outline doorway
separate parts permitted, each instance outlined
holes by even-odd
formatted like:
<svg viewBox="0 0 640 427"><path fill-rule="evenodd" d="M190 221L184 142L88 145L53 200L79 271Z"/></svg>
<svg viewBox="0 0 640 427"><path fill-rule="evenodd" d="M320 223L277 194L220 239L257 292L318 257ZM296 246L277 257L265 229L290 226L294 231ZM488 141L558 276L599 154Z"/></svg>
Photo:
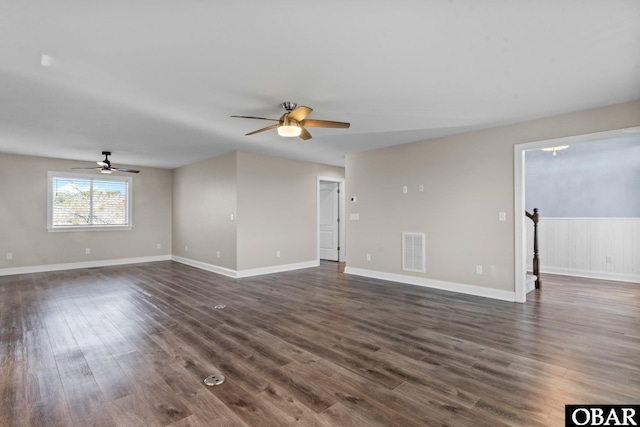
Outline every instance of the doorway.
<svg viewBox="0 0 640 427"><path fill-rule="evenodd" d="M317 243L318 261L323 260L327 260L339 262L344 262L346 257L344 221L342 219L344 216L344 179L325 177L318 177L317 194Z"/></svg>
<svg viewBox="0 0 640 427"><path fill-rule="evenodd" d="M515 264L514 268L515 274L515 302L526 302L527 233L526 221L530 221L524 216L525 208L525 155L526 151L594 141L603 140L640 132L640 127L636 127L567 137L519 144L514 145L514 195L515 229Z"/></svg>

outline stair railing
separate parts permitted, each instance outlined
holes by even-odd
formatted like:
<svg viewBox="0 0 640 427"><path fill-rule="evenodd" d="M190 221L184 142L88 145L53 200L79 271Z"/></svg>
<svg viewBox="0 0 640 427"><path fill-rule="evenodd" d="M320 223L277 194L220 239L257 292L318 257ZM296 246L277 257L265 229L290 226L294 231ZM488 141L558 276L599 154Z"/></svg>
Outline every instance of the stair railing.
<svg viewBox="0 0 640 427"><path fill-rule="evenodd" d="M538 236L537 229L539 219L538 208L533 208L533 214L525 211L526 216L533 221L534 227L534 235L533 258L533 273L536 277L535 286L536 290L541 288L541 284L539 268Z"/></svg>

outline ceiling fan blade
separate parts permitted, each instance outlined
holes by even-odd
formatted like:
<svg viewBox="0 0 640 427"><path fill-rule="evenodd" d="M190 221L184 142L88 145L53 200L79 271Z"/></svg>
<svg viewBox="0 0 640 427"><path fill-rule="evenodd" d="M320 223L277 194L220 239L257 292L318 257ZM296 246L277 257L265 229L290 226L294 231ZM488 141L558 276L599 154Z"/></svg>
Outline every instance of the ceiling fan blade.
<svg viewBox="0 0 640 427"><path fill-rule="evenodd" d="M254 119L263 120L274 121L278 122L280 120L276 119L266 118L261 117L247 116L241 116L233 115L229 117L237 118L241 118Z"/></svg>
<svg viewBox="0 0 640 427"><path fill-rule="evenodd" d="M134 173L138 173L141 171L129 169L123 168L109 168L113 171L124 172Z"/></svg>
<svg viewBox="0 0 640 427"><path fill-rule="evenodd" d="M278 124L273 124L275 125L271 125L246 134L244 135L247 136L252 135L258 133L263 132L268 130L277 128Z"/></svg>
<svg viewBox="0 0 640 427"><path fill-rule="evenodd" d="M298 137L304 140L307 140L312 138L311 134L303 127L301 127L301 133Z"/></svg>
<svg viewBox="0 0 640 427"><path fill-rule="evenodd" d="M289 118L290 118L299 122L305 119L305 118L314 110L310 108L305 106L299 106L293 110L289 113L288 114Z"/></svg>
<svg viewBox="0 0 640 427"><path fill-rule="evenodd" d="M99 166L104 167L109 165L103 161L97 161L99 162L96 162Z"/></svg>
<svg viewBox="0 0 640 427"><path fill-rule="evenodd" d="M99 170L103 168L101 167L72 167L71 169L89 170Z"/></svg>
<svg viewBox="0 0 640 427"><path fill-rule="evenodd" d="M323 120L304 120L299 123L303 126L315 127L332 128L349 128L351 123L345 122L331 121Z"/></svg>

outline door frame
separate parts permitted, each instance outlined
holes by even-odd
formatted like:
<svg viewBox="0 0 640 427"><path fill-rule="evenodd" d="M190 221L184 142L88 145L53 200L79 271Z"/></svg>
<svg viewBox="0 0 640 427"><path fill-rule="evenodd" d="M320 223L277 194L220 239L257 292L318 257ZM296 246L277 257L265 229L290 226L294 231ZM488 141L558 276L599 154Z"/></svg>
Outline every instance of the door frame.
<svg viewBox="0 0 640 427"><path fill-rule="evenodd" d="M346 256L345 219L345 180L341 178L321 176L317 176L316 195L316 205L317 209L316 222L316 248L317 254L316 258L319 264L320 260L320 207L320 182L333 182L338 183L339 193L338 201L339 199L339 217L340 219L338 228L339 238L338 244L340 248L338 252L338 262L346 262Z"/></svg>
<svg viewBox="0 0 640 427"><path fill-rule="evenodd" d="M514 249L515 255L514 265L515 281L515 302L526 303L526 292L527 248L525 206L525 152L527 151L563 145L569 145L586 142L608 139L640 133L640 126L620 129L549 139L517 144L514 145L514 221L515 245Z"/></svg>

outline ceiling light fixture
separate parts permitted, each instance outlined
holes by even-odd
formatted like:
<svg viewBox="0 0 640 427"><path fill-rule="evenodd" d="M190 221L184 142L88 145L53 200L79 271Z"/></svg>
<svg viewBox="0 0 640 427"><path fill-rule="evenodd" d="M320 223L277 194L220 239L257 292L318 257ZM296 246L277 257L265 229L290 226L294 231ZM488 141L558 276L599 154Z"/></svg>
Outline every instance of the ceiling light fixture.
<svg viewBox="0 0 640 427"><path fill-rule="evenodd" d="M42 54L41 59L41 65L44 67L49 67L52 65L53 59L51 56L44 54Z"/></svg>
<svg viewBox="0 0 640 427"><path fill-rule="evenodd" d="M277 130L279 135L285 137L296 137L300 136L301 132L301 128L299 126L293 125L280 125L282 126L278 126Z"/></svg>
<svg viewBox="0 0 640 427"><path fill-rule="evenodd" d="M560 146L544 148L543 147L542 151L551 151L553 152L553 156L556 156L558 151L566 149L570 146L566 145L563 145L565 146Z"/></svg>
<svg viewBox="0 0 640 427"><path fill-rule="evenodd" d="M301 135L302 129L299 125L297 121L291 119L285 114L283 121L277 127L277 131L280 136L287 137L298 137Z"/></svg>

